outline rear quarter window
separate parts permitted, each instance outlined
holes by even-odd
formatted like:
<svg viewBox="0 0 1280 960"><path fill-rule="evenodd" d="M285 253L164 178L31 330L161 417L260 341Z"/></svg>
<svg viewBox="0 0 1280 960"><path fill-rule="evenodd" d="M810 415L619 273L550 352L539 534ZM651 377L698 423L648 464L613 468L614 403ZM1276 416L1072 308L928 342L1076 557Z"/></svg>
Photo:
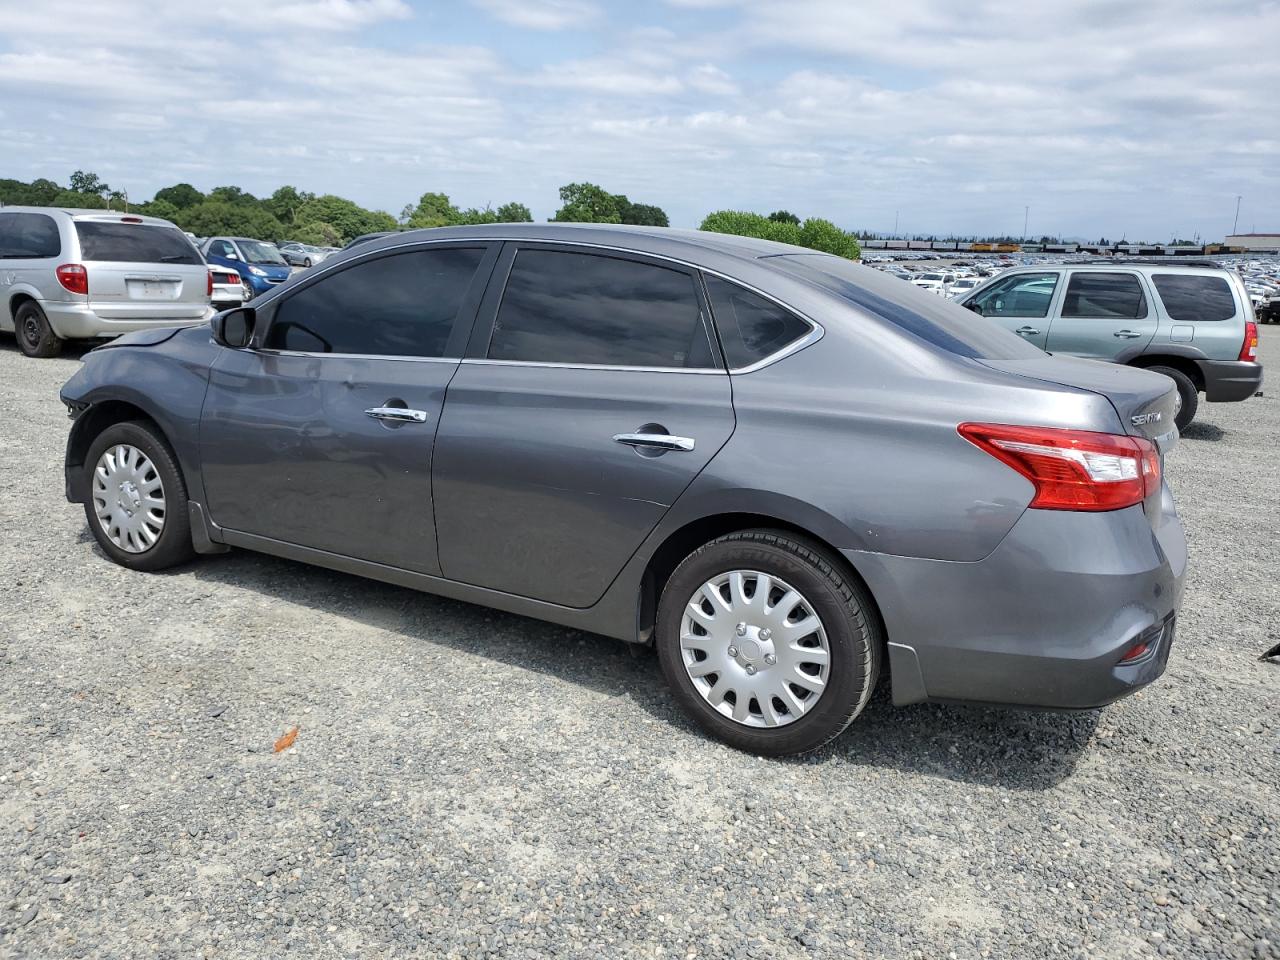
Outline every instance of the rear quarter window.
<svg viewBox="0 0 1280 960"><path fill-rule="evenodd" d="M32 213L0 213L0 259L30 259L59 257L61 250L61 240L56 222L48 215Z"/></svg>
<svg viewBox="0 0 1280 960"><path fill-rule="evenodd" d="M706 275L705 280L712 311L720 335L726 358L731 369L745 368L775 354L808 335L813 328L810 324L784 308L738 285L712 275Z"/></svg>
<svg viewBox="0 0 1280 960"><path fill-rule="evenodd" d="M201 256L185 235L176 228L142 224L78 221L75 225L81 248L81 256L84 261L131 262L197 265L203 263Z"/></svg>
<svg viewBox="0 0 1280 960"><path fill-rule="evenodd" d="M1175 274L1153 274L1152 278L1158 294L1171 319L1184 322L1221 321L1232 318L1238 312L1227 278L1214 276Z"/></svg>

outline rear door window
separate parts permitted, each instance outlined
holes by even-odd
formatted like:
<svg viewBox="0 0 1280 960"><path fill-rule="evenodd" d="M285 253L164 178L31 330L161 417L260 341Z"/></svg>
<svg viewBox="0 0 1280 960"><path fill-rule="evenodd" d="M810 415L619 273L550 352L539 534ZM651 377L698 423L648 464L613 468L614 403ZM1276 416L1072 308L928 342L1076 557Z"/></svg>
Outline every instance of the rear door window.
<svg viewBox="0 0 1280 960"><path fill-rule="evenodd" d="M0 259L30 259L59 257L61 250L61 240L56 222L48 215L32 213L0 213Z"/></svg>
<svg viewBox="0 0 1280 960"><path fill-rule="evenodd" d="M1147 307L1144 293L1136 275L1129 273L1094 273L1076 272L1071 275L1066 292L1061 313L1062 317L1117 319L1139 319L1147 316Z"/></svg>
<svg viewBox="0 0 1280 960"><path fill-rule="evenodd" d="M1223 321L1235 316L1237 309L1227 278L1215 276L1174 274L1153 274L1152 279L1166 311L1173 320L1186 322Z"/></svg>
<svg viewBox="0 0 1280 960"><path fill-rule="evenodd" d="M739 285L715 276L707 275L705 279L711 308L729 367L734 370L747 367L767 358L806 336L813 329L810 324L773 301L765 299Z"/></svg>
<svg viewBox="0 0 1280 960"><path fill-rule="evenodd" d="M412 251L359 262L326 276L288 296L279 303L264 342L264 348L295 352L435 358L446 357L462 304L485 251L481 246Z"/></svg>
<svg viewBox="0 0 1280 960"><path fill-rule="evenodd" d="M509 361L662 368L707 368L715 365L692 273L637 261L601 255L554 250L522 249L517 253L500 303L487 357Z"/></svg>
<svg viewBox="0 0 1280 960"><path fill-rule="evenodd" d="M1055 272L1017 274L1000 279L986 289L975 295L969 303L978 304L982 316L993 317L1042 318L1047 317L1060 274Z"/></svg>
<svg viewBox="0 0 1280 960"><path fill-rule="evenodd" d="M176 228L141 224L77 221L75 225L80 242L82 259L86 261L157 263L197 265L204 263L201 256L185 235Z"/></svg>

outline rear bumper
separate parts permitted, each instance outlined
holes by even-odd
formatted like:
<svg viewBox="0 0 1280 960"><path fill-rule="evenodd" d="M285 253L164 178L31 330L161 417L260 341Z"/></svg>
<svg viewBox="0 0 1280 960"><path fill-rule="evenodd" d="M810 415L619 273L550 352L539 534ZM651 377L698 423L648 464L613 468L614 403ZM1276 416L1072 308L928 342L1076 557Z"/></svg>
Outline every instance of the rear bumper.
<svg viewBox="0 0 1280 960"><path fill-rule="evenodd" d="M969 701L1066 710L1100 707L1141 688L1163 674L1173 637L1174 619L1181 599L1187 557L1184 533L1166 488L1159 530L1153 531L1141 506L1098 514L1028 510L988 558L971 563L924 560L848 551L844 554L861 573L880 605L888 633L891 677L895 704L932 700ZM1122 655L1143 638L1152 643L1153 651L1132 664L1119 664Z"/></svg>
<svg viewBox="0 0 1280 960"><path fill-rule="evenodd" d="M211 307L207 307L201 316L110 319L99 316L88 304L50 301L42 301L40 305L53 330L59 337L69 339L111 337L131 332L156 328L183 326L196 326L207 322L214 312Z"/></svg>
<svg viewBox="0 0 1280 960"><path fill-rule="evenodd" d="M1213 402L1240 401L1250 398L1262 388L1263 372L1261 364L1249 362L1200 360L1200 367L1204 377L1206 399Z"/></svg>

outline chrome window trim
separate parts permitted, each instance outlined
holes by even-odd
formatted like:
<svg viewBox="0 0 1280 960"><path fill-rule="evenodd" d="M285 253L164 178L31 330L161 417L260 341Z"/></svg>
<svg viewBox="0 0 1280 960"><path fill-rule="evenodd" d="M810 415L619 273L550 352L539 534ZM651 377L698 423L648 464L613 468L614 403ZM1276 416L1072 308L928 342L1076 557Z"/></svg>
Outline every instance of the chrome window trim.
<svg viewBox="0 0 1280 960"><path fill-rule="evenodd" d="M755 372L817 342L825 333L823 326L817 321L771 294L726 273L675 257L627 247L585 241L528 237L475 236L467 237L416 239L370 250L338 263L322 262L306 273L318 283L326 273L371 257L393 251L437 244L465 245L469 244L506 243L567 246L621 253L663 261L716 277L738 285L792 313L811 326L810 333L748 366L735 368L690 368L638 367L522 361L492 361L485 358L463 358L462 362L481 362L493 364L612 370L634 370L651 372L724 373L739 375ZM270 290L261 298L275 300ZM337 356L337 354L316 354L316 356Z"/></svg>
<svg viewBox="0 0 1280 960"><path fill-rule="evenodd" d="M461 363L465 364L540 368L573 369L626 372L691 374L696 375L727 375L727 371L722 368L701 368L642 366L631 366L611 364L592 364L561 362L507 360L483 358L462 358Z"/></svg>
<svg viewBox="0 0 1280 960"><path fill-rule="evenodd" d="M315 359L336 358L362 360L381 360L435 363L459 363L462 358L444 357L425 357L410 355L383 355L295 351L258 347L253 347L250 352L265 355L311 358Z"/></svg>

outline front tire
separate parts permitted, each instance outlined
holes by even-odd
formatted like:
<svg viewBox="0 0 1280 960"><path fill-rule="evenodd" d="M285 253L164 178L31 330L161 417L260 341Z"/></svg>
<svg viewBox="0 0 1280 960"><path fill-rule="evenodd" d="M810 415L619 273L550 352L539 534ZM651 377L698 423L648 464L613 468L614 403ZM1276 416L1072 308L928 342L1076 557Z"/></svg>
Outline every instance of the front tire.
<svg viewBox="0 0 1280 960"><path fill-rule="evenodd" d="M42 309L36 303L29 301L19 307L15 317L15 334L20 349L26 356L34 358L52 358L61 352L64 341L54 333Z"/></svg>
<svg viewBox="0 0 1280 960"><path fill-rule="evenodd" d="M1174 381L1178 391L1179 403L1175 418L1176 425L1181 432L1194 420L1198 408L1199 396L1198 391L1193 381L1184 373L1178 369L1165 366L1150 366L1149 370L1165 375Z"/></svg>
<svg viewBox="0 0 1280 960"><path fill-rule="evenodd" d="M878 680L884 640L874 603L864 586L819 545L786 532L756 529L727 534L695 550L676 568L663 589L657 617L656 646L664 676L684 710L710 734L737 748L762 755L782 756L815 750L841 733L864 708Z"/></svg>
<svg viewBox="0 0 1280 960"><path fill-rule="evenodd" d="M171 567L191 559L194 554L187 508L187 490L175 457L166 441L152 424L142 421L128 421L108 427L91 444L84 466L88 496L84 505L89 528L107 556L114 562L131 569L153 571Z"/></svg>

